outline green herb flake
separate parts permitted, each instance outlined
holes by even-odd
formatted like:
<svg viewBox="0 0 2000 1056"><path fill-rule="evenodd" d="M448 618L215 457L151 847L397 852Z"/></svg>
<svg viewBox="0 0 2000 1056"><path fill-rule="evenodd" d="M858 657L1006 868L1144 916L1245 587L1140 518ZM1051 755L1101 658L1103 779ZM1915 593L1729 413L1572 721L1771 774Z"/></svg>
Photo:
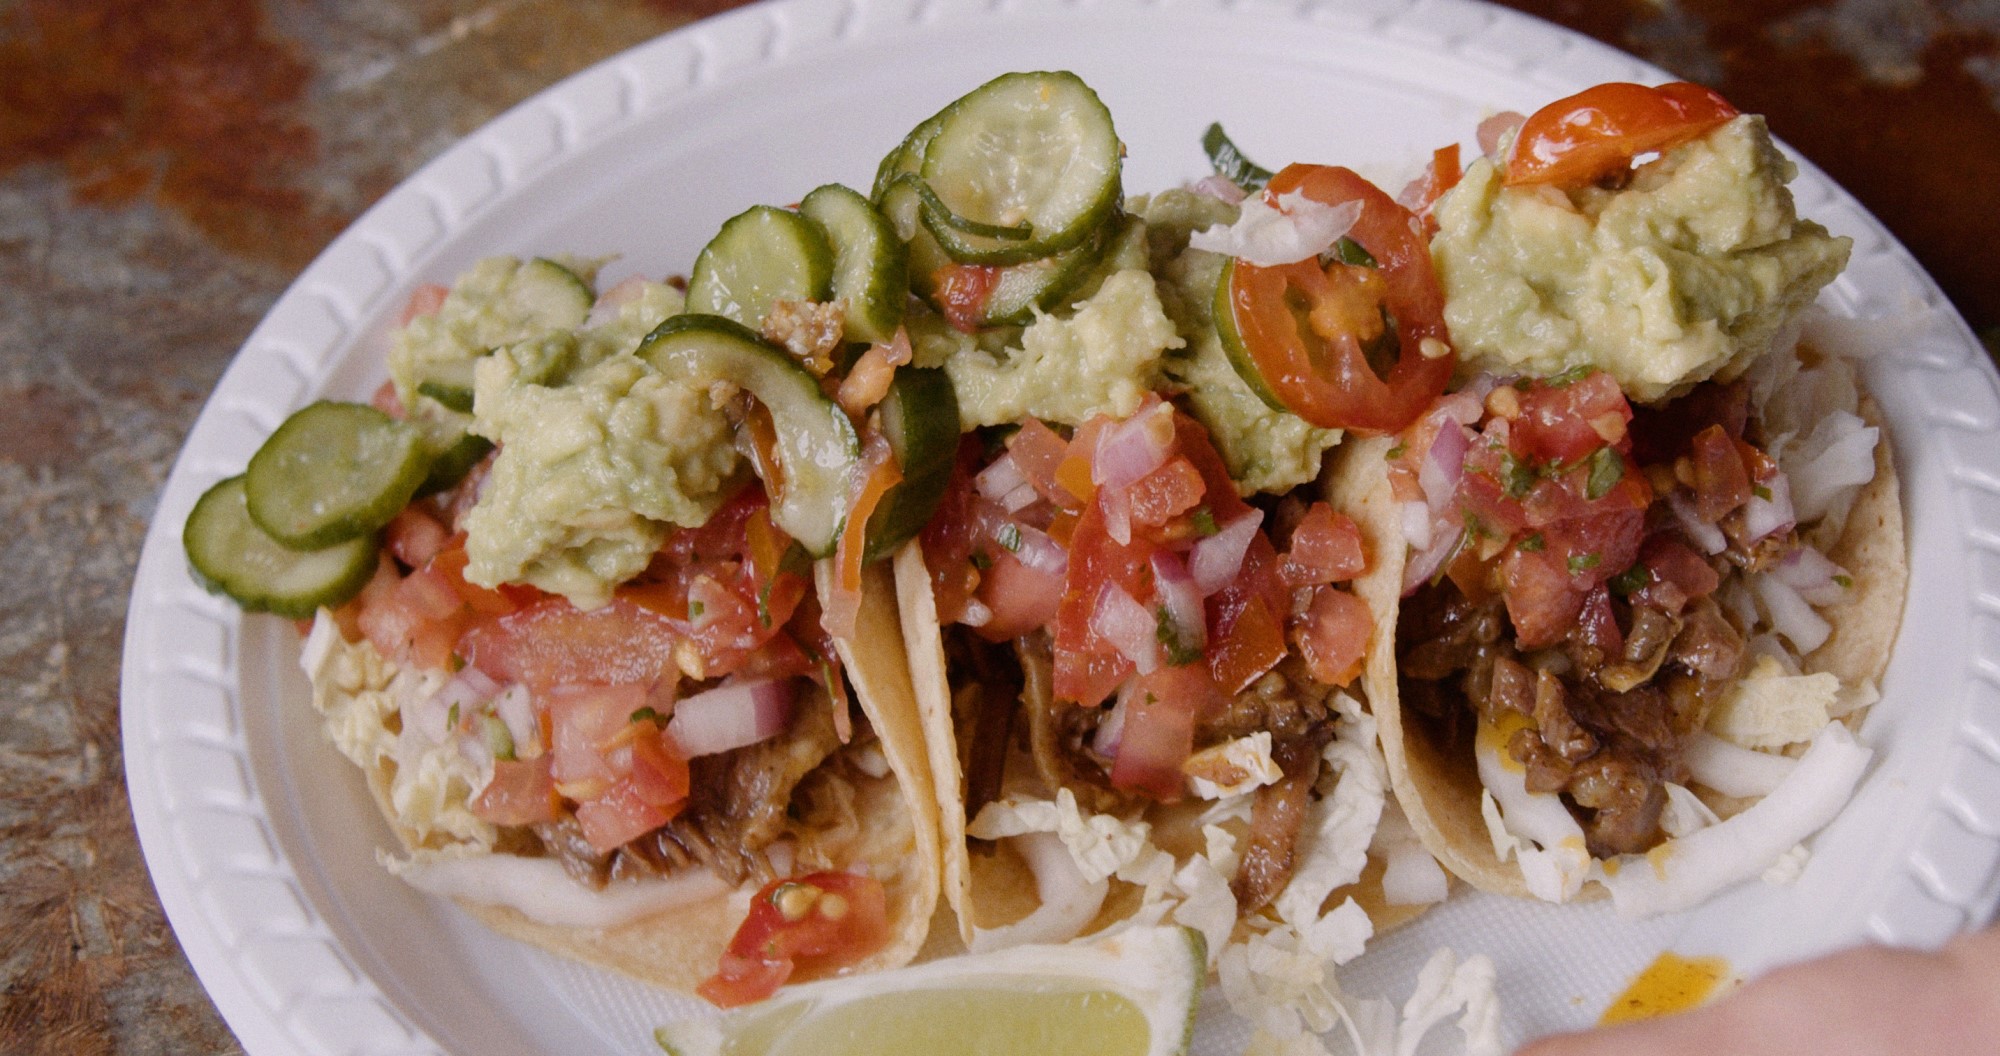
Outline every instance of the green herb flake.
<svg viewBox="0 0 2000 1056"><path fill-rule="evenodd" d="M1537 475L1533 468L1510 452L1503 452L1501 459L1501 470L1503 479L1499 481L1507 497L1518 500L1524 498L1533 487Z"/></svg>
<svg viewBox="0 0 2000 1056"><path fill-rule="evenodd" d="M503 721L494 715L486 715L483 719L483 739L496 760L505 761L513 761L516 757L515 745L511 733Z"/></svg>
<svg viewBox="0 0 2000 1056"><path fill-rule="evenodd" d="M1022 543L1022 538L1019 526L1011 522L1002 526L996 536L996 540L1000 546L1012 553L1019 553Z"/></svg>
<svg viewBox="0 0 2000 1056"><path fill-rule="evenodd" d="M454 729L459 725L460 711L460 705L455 701L449 708L447 720L447 725L448 729Z"/></svg>
<svg viewBox="0 0 2000 1056"><path fill-rule="evenodd" d="M1515 547L1522 552L1540 552L1544 550L1546 545L1545 539L1541 533L1535 533L1523 538Z"/></svg>
<svg viewBox="0 0 2000 1056"><path fill-rule="evenodd" d="M704 603L698 600L691 600L689 604L689 616L691 620L701 618L705 611L705 607Z"/></svg>
<svg viewBox="0 0 2000 1056"><path fill-rule="evenodd" d="M1636 564L1606 582L1610 590L1621 597L1625 597L1645 587L1651 580L1650 571L1643 565Z"/></svg>
<svg viewBox="0 0 2000 1056"><path fill-rule="evenodd" d="M1385 452L1385 459L1393 461L1402 457L1407 453L1409 446L1407 442L1400 441Z"/></svg>
<svg viewBox="0 0 2000 1056"><path fill-rule="evenodd" d="M1757 498L1768 502L1773 499L1773 492L1769 487L1761 484L1753 484L1751 488L1752 494Z"/></svg>
<svg viewBox="0 0 2000 1056"><path fill-rule="evenodd" d="M1851 576L1844 574L1837 574L1832 577L1834 582L1845 589L1852 589L1854 585L1854 581Z"/></svg>
<svg viewBox="0 0 2000 1056"><path fill-rule="evenodd" d="M1205 537L1216 535L1220 530L1209 507L1205 503L1195 508L1190 515L1191 525L1198 536Z"/></svg>
<svg viewBox="0 0 2000 1056"><path fill-rule="evenodd" d="M1605 446L1590 456L1586 490L1587 499L1595 501L1604 497L1623 479L1625 468L1623 459L1616 450Z"/></svg>
<svg viewBox="0 0 2000 1056"><path fill-rule="evenodd" d="M1201 650L1190 641L1166 607L1162 605L1156 609L1156 638L1166 651L1168 665L1173 666L1183 666L1197 662L1202 656Z"/></svg>
<svg viewBox="0 0 2000 1056"><path fill-rule="evenodd" d="M653 707L649 705L640 708L632 712L629 717L629 722L636 723L643 721L651 721L657 725L664 726L668 720Z"/></svg>
<svg viewBox="0 0 2000 1056"><path fill-rule="evenodd" d="M1587 365L1579 365L1565 370L1546 379L1544 383L1549 389L1561 389L1584 379L1595 372L1595 368Z"/></svg>
<svg viewBox="0 0 2000 1056"><path fill-rule="evenodd" d="M1216 122L1207 127L1201 139L1201 146L1210 160L1214 171L1247 192L1260 192L1273 176L1272 172L1259 166L1244 156L1224 131L1220 123Z"/></svg>
<svg viewBox="0 0 2000 1056"><path fill-rule="evenodd" d="M974 550L970 556L970 561L974 568L981 571L989 570L993 564L993 558L982 550Z"/></svg>
<svg viewBox="0 0 2000 1056"><path fill-rule="evenodd" d="M1567 562L1568 571L1572 575L1577 575L1597 567L1602 561L1601 555L1593 552L1571 556Z"/></svg>
<svg viewBox="0 0 2000 1056"><path fill-rule="evenodd" d="M1344 264L1372 268L1379 268L1379 264L1375 257L1362 245L1350 237L1343 236L1336 243L1331 253L1334 259Z"/></svg>

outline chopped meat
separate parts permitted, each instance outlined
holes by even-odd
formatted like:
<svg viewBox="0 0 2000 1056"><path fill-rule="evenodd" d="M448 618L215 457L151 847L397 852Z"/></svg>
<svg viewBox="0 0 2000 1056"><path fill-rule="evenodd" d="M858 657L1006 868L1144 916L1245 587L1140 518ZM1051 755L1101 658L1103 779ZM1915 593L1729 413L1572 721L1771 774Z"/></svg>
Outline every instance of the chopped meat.
<svg viewBox="0 0 2000 1056"><path fill-rule="evenodd" d="M1511 711L1531 716L1536 713L1538 686L1538 673L1509 656L1498 656L1493 660L1487 692L1479 705L1489 721L1497 721L1504 712Z"/></svg>
<svg viewBox="0 0 2000 1056"><path fill-rule="evenodd" d="M556 821L539 823L531 827L531 831L539 839L543 853L556 859L572 879L592 889L601 889L610 877L610 854L597 851L584 837L581 825L573 816L566 813Z"/></svg>
<svg viewBox="0 0 2000 1056"><path fill-rule="evenodd" d="M1199 719L1195 739L1201 745L1269 730L1276 742L1302 736L1328 721L1332 713L1328 702L1333 689L1313 679L1297 655L1287 655L1278 666L1225 703L1215 714Z"/></svg>
<svg viewBox="0 0 2000 1056"><path fill-rule="evenodd" d="M1269 903L1288 884L1296 863L1296 840L1309 808L1321 765L1321 752L1334 734L1333 722L1323 722L1274 744L1272 756L1284 774L1276 783L1258 788L1253 801L1252 816L1240 865L1231 885L1240 913L1251 913Z"/></svg>
<svg viewBox="0 0 2000 1056"><path fill-rule="evenodd" d="M1560 678L1546 670L1537 672L1532 713L1541 738L1552 751L1568 763L1578 763L1598 751L1599 741L1591 732L1580 725L1570 711L1569 698Z"/></svg>
<svg viewBox="0 0 2000 1056"><path fill-rule="evenodd" d="M959 693L968 713L960 719L960 741L963 750L964 808L968 822L1000 795L1004 776L1004 766L1011 744L1014 721L1023 690L1022 666L1003 654L1003 648L968 634L958 634L953 667L967 674L967 684ZM975 839L967 841L977 850L991 850L991 842Z"/></svg>
<svg viewBox="0 0 2000 1056"><path fill-rule="evenodd" d="M1026 720L1029 751L1039 775L1048 789L1069 788L1076 797L1080 807L1099 814L1114 809L1120 799L1108 786L1108 761L1091 751L1089 744L1106 709L1082 706L1056 700L1052 691L1053 667L1050 636L1043 631L1017 639L1015 645L1023 680L1021 703Z"/></svg>
<svg viewBox="0 0 2000 1056"><path fill-rule="evenodd" d="M784 348L816 375L826 375L834 366L833 353L841 347L846 307L842 302L820 302L779 299L772 304L762 323L760 336Z"/></svg>
<svg viewBox="0 0 2000 1056"><path fill-rule="evenodd" d="M1596 858L1643 852L1659 842L1659 819L1666 801L1664 785L1640 763L1606 752L1578 766L1567 791L1576 804L1590 812L1583 821L1588 849Z"/></svg>
<svg viewBox="0 0 2000 1056"><path fill-rule="evenodd" d="M1727 619L1712 598L1704 598L1694 604L1686 614L1670 648L1673 662L1709 681L1723 681L1736 679L1743 658L1744 638Z"/></svg>

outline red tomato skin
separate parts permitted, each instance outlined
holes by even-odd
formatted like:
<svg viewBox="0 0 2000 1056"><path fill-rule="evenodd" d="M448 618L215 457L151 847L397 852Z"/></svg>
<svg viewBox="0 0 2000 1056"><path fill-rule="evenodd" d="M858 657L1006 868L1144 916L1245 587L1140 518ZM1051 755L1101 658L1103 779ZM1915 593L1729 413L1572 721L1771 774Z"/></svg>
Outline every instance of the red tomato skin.
<svg viewBox="0 0 2000 1056"><path fill-rule="evenodd" d="M798 971L822 975L853 964L882 947L889 937L886 892L879 880L845 872L822 872L770 882L752 898L749 911L723 955L716 973L697 987L697 994L724 1009L766 999ZM789 920L782 906L785 887L802 884L821 892L804 914ZM844 906L837 918L827 915L823 904L828 895L838 895Z"/></svg>
<svg viewBox="0 0 2000 1056"><path fill-rule="evenodd" d="M670 738L653 723L647 722L653 731L634 738L631 748L632 780L635 793L643 800L657 806L675 808L687 798L691 782L689 762Z"/></svg>
<svg viewBox="0 0 2000 1056"><path fill-rule="evenodd" d="M599 852L607 853L667 823L677 813L678 802L672 809L647 801L634 780L628 777L614 783L602 796L577 805L574 812L587 842Z"/></svg>
<svg viewBox="0 0 2000 1056"><path fill-rule="evenodd" d="M1208 488L1201 474L1185 456L1175 456L1132 485L1129 493L1131 518L1134 523L1150 527L1160 527L1172 518L1193 509L1200 504Z"/></svg>
<svg viewBox="0 0 2000 1056"><path fill-rule="evenodd" d="M1274 175L1265 192L1271 199L1296 190L1325 205L1362 202L1362 213L1349 234L1379 262L1374 276L1384 283L1381 304L1395 320L1400 355L1385 379L1369 365L1359 336L1352 332L1316 333L1325 349L1309 349L1299 333L1299 322L1290 305L1300 293L1313 303L1331 304L1340 299L1341 263L1324 270L1314 261L1264 268L1238 260L1232 266L1228 297L1234 325L1268 386L1289 409L1312 424L1376 435L1397 432L1415 420L1443 390L1456 366L1443 316L1443 294L1417 218L1374 185L1345 167L1294 164ZM1427 341L1443 343L1445 354L1431 358L1422 353Z"/></svg>
<svg viewBox="0 0 2000 1056"><path fill-rule="evenodd" d="M1508 185L1543 183L1566 187L1586 186L1627 169L1637 155L1674 148L1734 118L1739 112L1716 92L1698 85L1680 81L1655 88L1614 81L1553 102L1532 114L1519 129L1503 180Z"/></svg>
<svg viewBox="0 0 2000 1056"><path fill-rule="evenodd" d="M1360 674L1375 621L1365 602L1352 593L1330 586L1321 586L1315 590L1309 608L1294 630L1294 637L1301 656L1313 678L1325 685L1346 687Z"/></svg>

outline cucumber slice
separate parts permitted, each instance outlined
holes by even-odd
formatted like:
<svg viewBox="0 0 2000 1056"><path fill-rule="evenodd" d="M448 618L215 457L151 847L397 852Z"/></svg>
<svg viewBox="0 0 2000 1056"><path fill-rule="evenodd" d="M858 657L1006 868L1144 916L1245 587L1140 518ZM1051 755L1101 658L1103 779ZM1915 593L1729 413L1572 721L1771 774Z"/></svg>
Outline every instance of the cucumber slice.
<svg viewBox="0 0 2000 1056"><path fill-rule="evenodd" d="M322 549L295 550L278 543L249 516L245 474L219 482L199 498L184 524L183 543L194 578L206 589L229 597L248 611L266 611L291 619L309 619L320 606L336 606L355 596L373 576L379 557L376 536L367 533Z"/></svg>
<svg viewBox="0 0 2000 1056"><path fill-rule="evenodd" d="M809 193L800 203L800 214L822 225L833 250L832 297L846 301L844 336L851 342L887 342L901 323L904 304L908 294L907 251L896 230L866 197L842 184L827 184Z"/></svg>
<svg viewBox="0 0 2000 1056"><path fill-rule="evenodd" d="M1237 258L1232 257L1225 260L1212 303L1212 315L1217 336L1228 361L1251 392L1271 409L1283 413L1290 413L1265 380L1243 340L1235 322L1234 307L1230 291Z"/></svg>
<svg viewBox="0 0 2000 1056"><path fill-rule="evenodd" d="M864 561L871 562L890 555L919 532L932 516L949 482L958 447L961 425L954 388L943 370L905 365L896 371L889 390L880 405L880 428L901 468L904 479L886 493L867 524Z"/></svg>
<svg viewBox="0 0 2000 1056"><path fill-rule="evenodd" d="M1088 278L1113 240L1115 225L1104 225L1093 239L1052 256L999 268L992 290L973 322L980 327L1028 325L1036 313L1054 310ZM910 241L910 261L913 289L941 311L939 285L943 270L957 263L924 231Z"/></svg>
<svg viewBox="0 0 2000 1056"><path fill-rule="evenodd" d="M409 501L428 473L430 460L420 430L366 405L321 400L294 413L270 436L250 460L244 476L248 514L273 540L296 549L317 549L370 533L388 523Z"/></svg>
<svg viewBox="0 0 2000 1056"><path fill-rule="evenodd" d="M838 540L849 503L849 490L860 455L859 439L846 413L825 394L816 378L788 354L732 320L713 315L683 314L667 319L642 342L636 353L666 375L704 383L723 380L750 393L770 412L778 439L778 454L784 480L765 482L771 495L772 520L817 557L832 553Z"/></svg>
<svg viewBox="0 0 2000 1056"><path fill-rule="evenodd" d="M428 496L457 486L466 476L494 447L493 443L484 437L469 432L461 434L453 443L432 455L425 478L415 493L416 497Z"/></svg>
<svg viewBox="0 0 2000 1056"><path fill-rule="evenodd" d="M878 207L883 204L892 184L903 174L921 174L925 154L931 141L936 135L950 109L946 107L916 126L892 152L885 157L879 165L871 194Z"/></svg>
<svg viewBox="0 0 2000 1056"><path fill-rule="evenodd" d="M952 258L966 263L1013 264L1045 257L1084 243L1116 210L1121 200L1121 149L1108 108L1075 73L1063 72L1005 73L951 104L923 152L921 176L947 210L923 209L924 224ZM1009 229L1027 223L1031 238L995 238L973 233L979 224Z"/></svg>
<svg viewBox="0 0 2000 1056"><path fill-rule="evenodd" d="M435 370L427 372L428 376L417 384L417 394L430 398L448 409L465 414L472 414L474 403L471 362L449 364L453 369L449 371ZM440 374L463 375L463 383L442 380Z"/></svg>
<svg viewBox="0 0 2000 1056"><path fill-rule="evenodd" d="M754 329L760 325L773 304L780 300L825 301L831 299L834 261L826 232L814 221L788 210L759 204L726 221L696 259L688 286L687 311L721 316Z"/></svg>

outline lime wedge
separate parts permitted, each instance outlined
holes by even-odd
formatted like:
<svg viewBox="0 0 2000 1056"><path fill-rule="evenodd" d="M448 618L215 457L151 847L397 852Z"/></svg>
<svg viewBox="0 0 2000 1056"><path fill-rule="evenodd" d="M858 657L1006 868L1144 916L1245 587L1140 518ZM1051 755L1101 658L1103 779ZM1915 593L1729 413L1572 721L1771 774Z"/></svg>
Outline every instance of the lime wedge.
<svg viewBox="0 0 2000 1056"><path fill-rule="evenodd" d="M1140 927L1090 941L1058 946L1029 946L941 960L888 972L789 987L770 1000L713 1017L671 1024L656 1030L656 1040L672 1056L1013 1056L1175 1056L1186 1052L1195 1007L1207 970L1201 934L1183 927Z"/></svg>

